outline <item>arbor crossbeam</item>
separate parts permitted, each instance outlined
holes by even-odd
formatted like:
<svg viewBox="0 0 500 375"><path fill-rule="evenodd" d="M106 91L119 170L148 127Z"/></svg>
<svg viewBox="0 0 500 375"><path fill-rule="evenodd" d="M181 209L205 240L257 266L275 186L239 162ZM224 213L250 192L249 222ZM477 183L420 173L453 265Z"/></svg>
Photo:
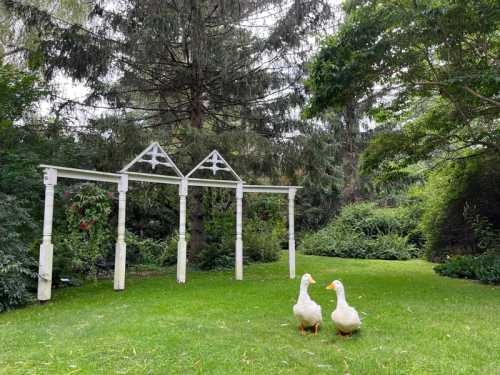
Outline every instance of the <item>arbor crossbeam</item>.
<svg viewBox="0 0 500 375"><path fill-rule="evenodd" d="M154 142L118 173L113 173L64 167L42 164L38 167L44 168L45 200L43 235L43 240L40 246L40 253L38 289L38 300L47 302L51 297L53 249L52 238L52 229L54 197L54 190L58 178L65 178L100 182L115 183L119 194L119 203L117 237L115 256L114 290L125 290L126 242L125 236L126 204L126 194L129 182L143 182L178 185L180 202L179 211L179 232L177 262L177 282L186 283L186 203L189 186L226 188L235 189L236 205L235 276L236 280L243 280L242 202L244 193L269 193L288 194L289 254L289 276L292 280L295 277L294 201L296 192L301 186L246 185L215 149L187 175L183 175L172 160L156 141ZM163 165L174 170L175 176L168 175L133 172L129 170L137 163L149 163L153 169L158 165ZM199 169L209 169L215 174L220 171L225 171L231 173L235 180L224 180L196 178L190 176ZM152 156L151 160L143 158L147 155ZM211 166L204 165L212 162ZM159 157L166 162L159 161Z"/></svg>

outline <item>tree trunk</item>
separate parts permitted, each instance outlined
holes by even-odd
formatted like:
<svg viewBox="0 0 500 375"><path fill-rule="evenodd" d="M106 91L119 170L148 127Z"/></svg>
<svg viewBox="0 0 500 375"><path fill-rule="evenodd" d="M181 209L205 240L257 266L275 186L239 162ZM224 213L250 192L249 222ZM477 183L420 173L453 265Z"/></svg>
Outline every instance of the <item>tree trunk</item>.
<svg viewBox="0 0 500 375"><path fill-rule="evenodd" d="M189 196L191 201L190 210L190 240L189 244L188 257L191 262L196 263L198 260L200 254L206 243L206 238L204 228L203 196L203 188L199 187L195 187L191 189Z"/></svg>
<svg viewBox="0 0 500 375"><path fill-rule="evenodd" d="M203 64L204 46L203 40L204 36L203 23L203 18L200 1L196 0L191 0L191 86L190 90L191 96L190 100L191 110L190 115L191 127L198 129L203 129L203 105L202 68ZM191 262L196 263L200 253L204 247L206 239L204 229L203 198L203 188L193 188L190 197L190 220L191 227L188 257ZM198 155L197 150L193 150L192 157L195 166L204 155Z"/></svg>
<svg viewBox="0 0 500 375"><path fill-rule="evenodd" d="M346 204L360 200L359 179L357 166L358 162L358 154L357 141L359 130L359 126L354 103L349 103L344 110L343 117L345 129L344 128L345 134L343 145L343 149L342 162L344 178L343 195L343 199Z"/></svg>

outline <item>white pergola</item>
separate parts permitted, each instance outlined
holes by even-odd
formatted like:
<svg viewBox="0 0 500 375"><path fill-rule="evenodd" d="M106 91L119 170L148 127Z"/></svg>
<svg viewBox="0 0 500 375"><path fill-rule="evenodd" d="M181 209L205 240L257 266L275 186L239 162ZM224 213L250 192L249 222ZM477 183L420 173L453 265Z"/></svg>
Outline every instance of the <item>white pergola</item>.
<svg viewBox="0 0 500 375"><path fill-rule="evenodd" d="M179 231L177 261L177 283L186 283L186 200L188 193L188 186L218 187L235 189L236 205L235 276L236 280L243 280L242 202L244 193L271 193L288 194L289 256L289 275L291 279L295 278L294 202L296 190L302 187L295 186L247 185L217 151L213 151L185 176L181 172L172 160L157 142L154 142L118 173L111 173L62 167L49 165L40 165L44 170L45 198L43 234L43 239L40 248L38 283L38 300L43 301L50 300L51 294L53 255L52 232L54 193L54 188L59 178L64 178L102 182L116 183L119 196L117 238L115 249L114 290L125 290L126 247L125 236L126 196L129 181L150 182L154 183L178 185L180 201L179 216ZM148 163L154 171L159 164L174 171L175 175L154 174L133 172L129 170L138 163ZM203 179L191 177L197 170L210 169L214 175L219 171L229 172L234 178L233 180Z"/></svg>

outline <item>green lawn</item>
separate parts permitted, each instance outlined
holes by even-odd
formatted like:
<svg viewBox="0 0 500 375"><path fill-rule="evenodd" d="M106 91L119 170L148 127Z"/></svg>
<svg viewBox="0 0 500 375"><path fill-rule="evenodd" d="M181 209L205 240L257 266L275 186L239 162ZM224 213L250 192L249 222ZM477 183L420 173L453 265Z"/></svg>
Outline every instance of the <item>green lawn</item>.
<svg viewBox="0 0 500 375"><path fill-rule="evenodd" d="M0 373L5 374L240 374L467 374L500 374L500 289L471 282L440 277L433 273L431 264L421 261L385 261L339 259L297 255L298 275L309 271L318 282L310 287L310 294L323 308L324 323L318 336L300 336L291 310L297 296L299 280L287 280L287 258L273 264L252 265L245 268L245 281L237 282L232 279L232 272L190 272L187 285L177 285L173 271L163 276L127 278L127 291L115 293L109 280L81 287L56 290L51 304L37 305L0 315ZM362 331L350 339L335 336L330 316L335 300L334 292L325 290L325 286L334 278L341 278L346 288L347 300L365 316Z"/></svg>

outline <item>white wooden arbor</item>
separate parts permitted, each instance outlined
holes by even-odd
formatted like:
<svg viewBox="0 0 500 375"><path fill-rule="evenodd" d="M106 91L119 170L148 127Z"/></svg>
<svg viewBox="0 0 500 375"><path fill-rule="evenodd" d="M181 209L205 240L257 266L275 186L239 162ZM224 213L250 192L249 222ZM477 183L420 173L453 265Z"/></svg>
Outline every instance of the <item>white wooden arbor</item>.
<svg viewBox="0 0 500 375"><path fill-rule="evenodd" d="M51 300L51 292L53 256L52 231L54 194L54 188L59 178L65 178L103 182L116 183L119 196L119 204L117 237L115 249L114 290L125 290L126 243L125 238L126 196L129 181L147 182L178 185L180 201L179 214L179 232L177 262L177 282L186 283L186 202L189 186L218 187L235 189L236 203L235 275L236 280L243 280L242 202L244 193L273 193L288 194L289 254L289 275L291 279L295 278L294 202L297 186L247 185L237 174L218 152L214 150L185 176L158 143L154 142L141 153L118 173L109 173L40 164L44 170L45 200L43 234L43 239L40 248L38 283L38 300L43 301ZM133 172L129 170L137 163L148 163L154 171L158 164L174 171L174 175L154 174ZM230 180L207 179L191 177L196 171L203 169L211 170L214 176L220 171L230 172L234 179Z"/></svg>

